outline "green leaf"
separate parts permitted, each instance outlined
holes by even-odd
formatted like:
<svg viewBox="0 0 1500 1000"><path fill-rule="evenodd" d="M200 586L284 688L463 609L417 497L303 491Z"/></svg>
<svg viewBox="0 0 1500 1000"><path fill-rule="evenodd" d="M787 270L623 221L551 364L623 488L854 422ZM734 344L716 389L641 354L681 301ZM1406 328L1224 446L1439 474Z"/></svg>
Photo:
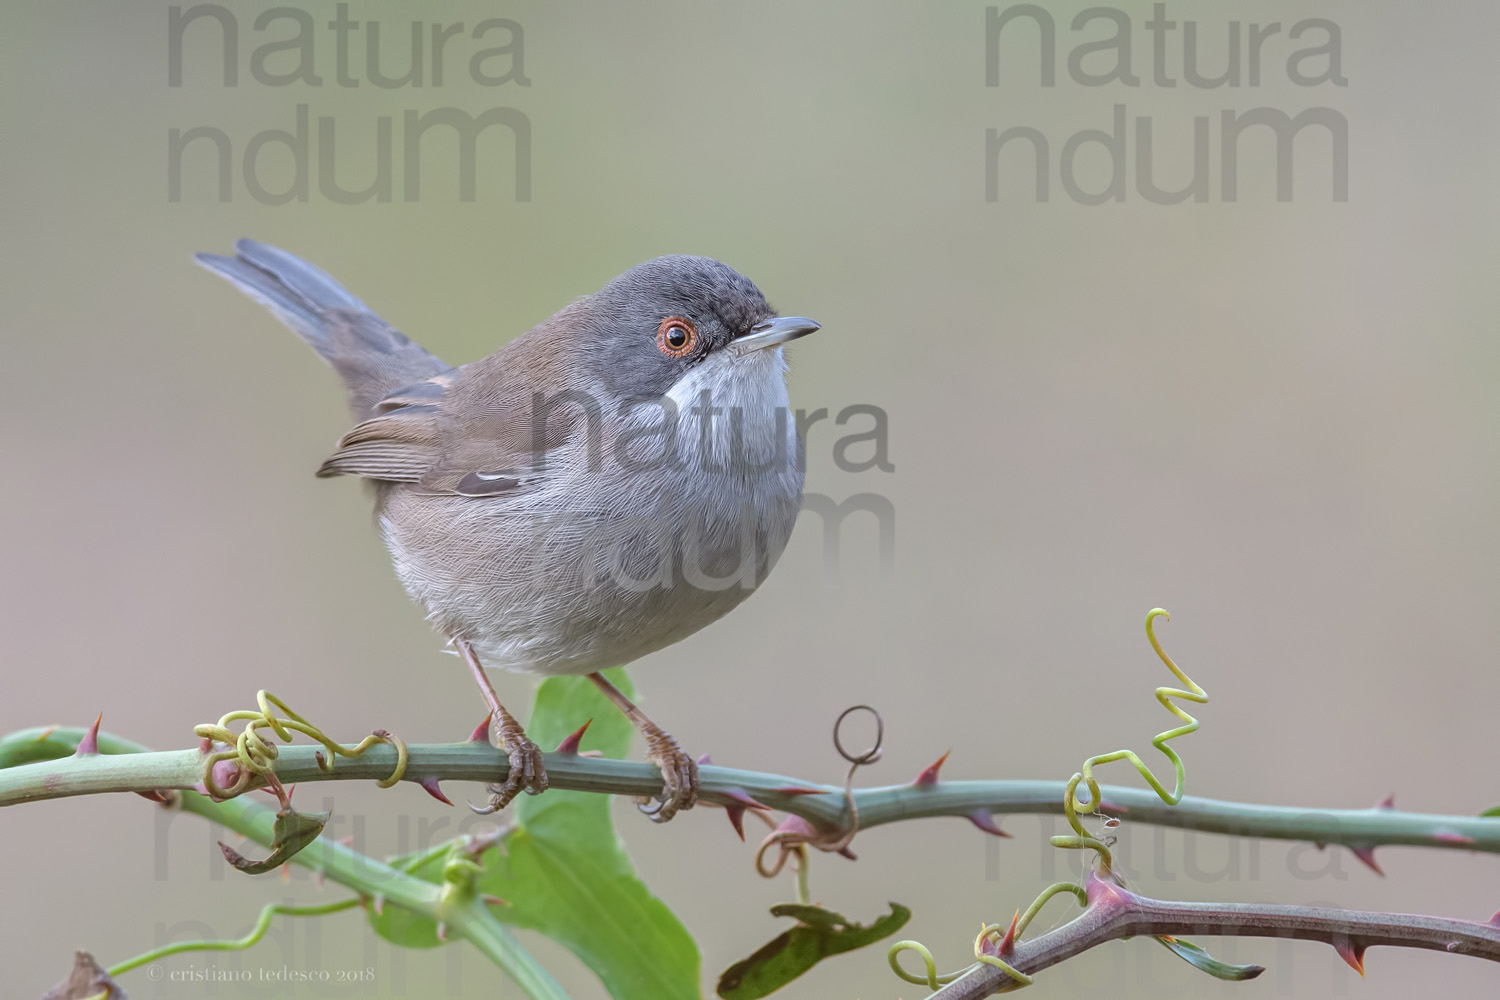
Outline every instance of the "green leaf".
<svg viewBox="0 0 1500 1000"><path fill-rule="evenodd" d="M725 1000L757 1000L778 990L826 958L871 944L895 933L910 920L911 910L899 904L891 903L891 912L866 927L850 922L843 915L817 907L794 904L781 904L771 908L773 916L792 916L799 920L798 924L771 941L747 958L729 967L720 977L716 993Z"/></svg>
<svg viewBox="0 0 1500 1000"><path fill-rule="evenodd" d="M254 862L246 858L237 851L220 841L219 846L227 862L241 872L253 875L269 872L279 867L318 837L325 827L330 813L302 814L288 808L277 813L273 826L272 854L260 862Z"/></svg>
<svg viewBox="0 0 1500 1000"><path fill-rule="evenodd" d="M676 916L638 879L611 822L609 796L552 789L538 796L521 796L508 811L515 826L500 849L485 854L478 889L507 901L490 911L504 923L537 931L567 947L592 969L615 1000L702 1000L699 982L701 961L696 944ZM541 683L527 728L531 740L550 748L592 719L582 749L598 749L608 758L626 757L634 728L585 677L553 677ZM439 943L433 922L397 907L385 907L383 915L370 915L376 932L405 946L430 947ZM435 882L441 881L444 859L440 853L411 870L411 874ZM633 690L622 671L608 671L608 677L628 695Z"/></svg>
<svg viewBox="0 0 1500 1000"><path fill-rule="evenodd" d="M773 916L788 916L811 926L829 928L840 926L851 926L851 922L842 914L818 906L788 903L774 905L770 911Z"/></svg>
<svg viewBox="0 0 1500 1000"><path fill-rule="evenodd" d="M1160 935L1155 938L1167 948L1192 965L1218 979L1228 981L1242 981L1257 978L1265 969L1258 965L1234 965L1214 959L1205 949L1190 942L1165 935Z"/></svg>
<svg viewBox="0 0 1500 1000"><path fill-rule="evenodd" d="M1500 817L1500 805L1497 806L1480 813L1480 817Z"/></svg>

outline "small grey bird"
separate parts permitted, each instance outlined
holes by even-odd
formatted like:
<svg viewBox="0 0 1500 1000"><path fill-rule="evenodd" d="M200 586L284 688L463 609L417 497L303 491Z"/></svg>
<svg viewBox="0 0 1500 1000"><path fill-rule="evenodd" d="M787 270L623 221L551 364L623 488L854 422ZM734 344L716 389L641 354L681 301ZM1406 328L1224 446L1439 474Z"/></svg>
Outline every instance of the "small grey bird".
<svg viewBox="0 0 1500 1000"><path fill-rule="evenodd" d="M754 284L724 264L701 256L665 256L635 266L481 360L453 368L402 335L322 271L280 249L241 239L233 256L198 254L196 260L266 306L334 367L348 389L354 424L316 475L355 475L373 483L378 520L401 582L466 661L489 706L510 765L505 782L489 786L489 813L506 806L522 789L535 795L548 786L540 751L497 698L484 666L545 674L586 674L640 729L665 781L662 796L641 806L654 821L665 821L697 800L697 763L599 672L663 648L727 614L764 580L785 546L800 506L804 475L803 448L788 408L782 345L819 329L811 319L777 316Z"/></svg>

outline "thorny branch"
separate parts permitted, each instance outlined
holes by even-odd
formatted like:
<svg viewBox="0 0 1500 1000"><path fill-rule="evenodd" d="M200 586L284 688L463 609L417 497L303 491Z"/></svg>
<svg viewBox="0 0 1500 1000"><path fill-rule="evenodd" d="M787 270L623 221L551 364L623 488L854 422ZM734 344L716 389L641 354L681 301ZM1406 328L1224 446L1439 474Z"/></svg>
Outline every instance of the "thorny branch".
<svg viewBox="0 0 1500 1000"><path fill-rule="evenodd" d="M1463 954L1500 962L1500 913L1488 923L1407 914L1373 913L1302 906L1237 903L1194 903L1158 900L1132 893L1113 883L1091 875L1087 882L1089 905L1082 915L1064 926L1030 940L1011 943L1004 960L1022 973L1033 974L1107 942L1140 935L1221 935L1243 937L1273 937L1318 941L1331 944L1348 963L1362 974L1365 949L1375 946L1407 947ZM931 996L928 1000L972 1000L1021 987L997 966L979 963Z"/></svg>
<svg viewBox="0 0 1500 1000"><path fill-rule="evenodd" d="M1500 853L1500 818L1413 813L1393 809L1386 801L1362 810L1269 806L1184 796L1176 806L1167 806L1151 790L1103 785L1100 811L1136 823L1229 835L1344 845L1363 852L1380 845L1406 845ZM201 780L204 758L198 749L155 752L117 737L100 734L101 755L68 756L87 732L78 726L24 729L3 738L4 745L36 742L38 754L58 757L0 770L0 806L77 795L195 788ZM1063 814L1065 782L1032 780L940 781L931 767L911 783L853 790L861 830L926 817L962 817L994 833L993 814ZM818 830L840 832L848 828L850 813L841 787L772 774L708 765L701 767L702 800L725 806L755 804L801 817ZM551 753L543 755L555 788L637 797L662 793L660 770L648 763ZM422 785L438 781L502 781L508 766L504 753L482 740L459 743L409 745L404 781ZM358 759L340 759L330 771L318 763L319 746L281 746L274 773L286 784L336 780L387 780L398 763L398 751L391 745L372 745Z"/></svg>
<svg viewBox="0 0 1500 1000"><path fill-rule="evenodd" d="M857 769L880 758L883 723L867 705L845 710L834 730L834 744L850 766L842 788L700 763L701 799L724 807L741 838L745 811L781 810L789 815L762 843L755 862L762 875L776 875L791 856L797 858L799 899L805 905L808 847L845 854L859 829L926 816L963 816L988 833L1005 836L993 819L996 812L1064 813L1077 836L1052 838L1056 846L1093 849L1100 864L1082 886L1060 883L1043 892L1002 938L999 925L985 927L975 944L976 966L938 978L929 952L915 941L894 945L890 959L903 978L937 987L939 999L975 998L1026 986L1034 973L1105 942L1150 934L1182 955L1185 948L1222 968L1197 947L1174 939L1175 934L1270 936L1325 941L1362 974L1365 949L1375 945L1428 948L1500 961L1500 913L1487 924L1433 917L1271 905L1178 903L1130 893L1111 872L1109 847L1080 826L1077 811L1086 807L1115 827L1123 814L1135 822L1223 833L1344 844L1373 869L1376 844L1406 844L1500 852L1500 817L1435 816L1397 812L1388 799L1364 810L1295 810L1183 797L1182 761L1165 742L1199 727L1171 698L1205 702L1208 697L1162 651L1150 627L1157 610L1147 617L1147 632L1158 655L1189 690L1158 688L1156 697L1185 724L1152 740L1173 764L1177 779L1170 793L1130 750L1090 758L1068 784L1027 781L956 782L939 780L946 753L908 784L854 791ZM251 788L269 787L291 813L283 784L336 779L375 779L383 787L410 780L447 805L439 780L502 781L508 765L481 725L465 743L412 747L381 729L352 748L335 743L275 698L261 691L258 711L229 713L215 726L198 727L199 749L159 753L100 733L99 728L28 730L0 739L0 806L74 795L129 791L180 805L266 842L264 811L234 799ZM432 889L391 870L394 885L376 888L364 872L347 871L338 852L325 848L294 859L357 889L364 900L383 899L461 919L459 931L520 979L530 996L554 996L555 984L505 937L478 900L429 899ZM660 772L654 766L581 755L576 745L582 729L546 757L553 786L567 789L650 798L662 792ZM1024 942L1017 940L1038 909L1062 889L1079 895L1085 913L1058 930ZM843 746L838 725L861 708L874 714L878 733L871 749L852 755ZM1153 791L1100 787L1091 774L1094 765L1129 759ZM927 966L925 979L899 968L900 953L917 949ZM258 733L262 728L289 742L295 730L322 745L278 747ZM1257 975L1259 967L1237 967L1233 979ZM1076 794L1080 782L1088 785L1087 805ZM764 858L773 846L779 855L768 867ZM247 721L240 735L226 726Z"/></svg>

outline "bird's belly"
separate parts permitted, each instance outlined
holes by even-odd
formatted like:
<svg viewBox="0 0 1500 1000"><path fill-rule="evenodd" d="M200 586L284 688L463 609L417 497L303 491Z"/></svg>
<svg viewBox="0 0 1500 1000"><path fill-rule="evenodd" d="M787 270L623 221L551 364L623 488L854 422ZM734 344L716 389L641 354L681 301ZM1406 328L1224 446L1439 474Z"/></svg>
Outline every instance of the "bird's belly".
<svg viewBox="0 0 1500 1000"><path fill-rule="evenodd" d="M800 467L794 478L785 474L727 488L717 483L712 494L642 488L610 499L630 514L589 504L586 490L558 488L574 505L563 510L542 491L523 504L501 499L424 495L402 487L389 494L381 512L382 529L401 581L443 635L470 641L485 665L546 674L581 674L629 662L681 639L729 613L763 581L784 548L801 502Z"/></svg>

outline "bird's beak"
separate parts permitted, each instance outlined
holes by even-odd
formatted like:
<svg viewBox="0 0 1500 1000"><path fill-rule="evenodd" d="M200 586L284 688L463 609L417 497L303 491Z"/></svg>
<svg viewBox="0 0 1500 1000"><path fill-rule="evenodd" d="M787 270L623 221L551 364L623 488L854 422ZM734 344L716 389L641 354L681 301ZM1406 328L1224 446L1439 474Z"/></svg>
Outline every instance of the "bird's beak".
<svg viewBox="0 0 1500 1000"><path fill-rule="evenodd" d="M752 352L781 345L800 338L821 329L819 323L804 317L777 317L757 325L746 334L735 339L731 344L737 354L742 356Z"/></svg>

